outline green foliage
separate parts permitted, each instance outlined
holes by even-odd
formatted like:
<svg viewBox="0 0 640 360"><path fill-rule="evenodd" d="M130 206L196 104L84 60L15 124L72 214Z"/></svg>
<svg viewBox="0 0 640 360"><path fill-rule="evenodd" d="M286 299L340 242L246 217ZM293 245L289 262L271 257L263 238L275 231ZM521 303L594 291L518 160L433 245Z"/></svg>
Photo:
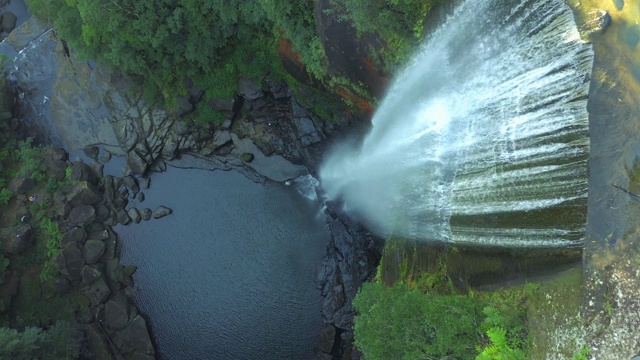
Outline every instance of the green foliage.
<svg viewBox="0 0 640 360"><path fill-rule="evenodd" d="M7 205L12 197L13 196L13 192L6 188L2 188L2 190L0 190L0 203L4 205Z"/></svg>
<svg viewBox="0 0 640 360"><path fill-rule="evenodd" d="M40 154L42 149L31 146L32 145L33 138L28 138L25 140L18 143L18 157L21 163L21 166L17 175L21 176L30 177L39 183L43 182L46 178L46 167L42 161Z"/></svg>
<svg viewBox="0 0 640 360"><path fill-rule="evenodd" d="M280 0L237 1L227 0L196 1L192 0L178 2L167 0L98 0L88 1L66 0L28 0L29 10L42 19L51 19L63 38L83 55L120 70L130 76L141 80L146 98L163 100L167 104L174 104L177 96L186 94L184 82L185 76L208 85L200 87L211 96L234 94L238 74L259 81L263 70L260 59L269 58L268 65L273 67L272 56L276 50L274 38L282 36L292 41L294 50L298 51L312 73L322 77L324 69L322 65L324 50L315 32L314 10L315 0L294 1ZM242 55L250 53L256 57L248 60Z"/></svg>
<svg viewBox="0 0 640 360"><path fill-rule="evenodd" d="M515 360L525 359L529 346L526 324L526 304L528 299L537 295L540 286L535 284L487 293L477 293L472 291L467 295L456 295L451 282L447 279L445 266L442 262L434 273L411 274L389 287L379 282L365 283L353 302L353 306L358 312L354 324L355 343L368 359L410 359L446 357L467 359L476 358L482 360L496 359Z"/></svg>
<svg viewBox="0 0 640 360"><path fill-rule="evenodd" d="M40 221L40 228L44 233L48 239L46 242L45 258L46 257L40 277L41 281L46 282L58 274L58 271L55 265L55 259L58 257L62 250L61 240L62 236L58 223L53 221L48 218L42 218Z"/></svg>
<svg viewBox="0 0 640 360"><path fill-rule="evenodd" d="M349 0L331 0L338 9L338 17L343 20L351 21L359 34L370 32L378 34L386 45L385 51L381 54L388 69L393 70L406 61L411 52L415 49L423 34L423 22L429 10L441 0L375 0L371 1Z"/></svg>
<svg viewBox="0 0 640 360"><path fill-rule="evenodd" d="M491 327L486 333L490 341L490 345L484 347L481 352L476 358L476 360L525 360L526 358L524 352L519 349L515 349L511 348L507 339L507 332L504 328L498 327Z"/></svg>
<svg viewBox="0 0 640 360"><path fill-rule="evenodd" d="M21 333L14 329L3 327L0 328L0 359L25 360L39 359L44 360L75 359L79 358L80 340L80 335L76 326L68 322L63 321L59 321L46 330L35 327L26 327Z"/></svg>
<svg viewBox="0 0 640 360"><path fill-rule="evenodd" d="M53 195L58 188L59 187L59 183L55 177L50 177L45 186L45 192L50 195Z"/></svg>
<svg viewBox="0 0 640 360"><path fill-rule="evenodd" d="M391 288L376 282L364 284L353 303L359 314L355 319L354 329L356 346L362 350L367 359L413 359L434 357L473 358L476 354L475 345L478 340L477 328L482 319L482 304L475 298L459 295L439 295L431 293L424 294L404 284L396 283Z"/></svg>
<svg viewBox="0 0 640 360"><path fill-rule="evenodd" d="M591 352L590 348L585 346L577 353L573 355L571 360L589 360L589 356Z"/></svg>
<svg viewBox="0 0 640 360"><path fill-rule="evenodd" d="M72 174L73 170L72 166L67 166L65 169L65 180L66 182L70 182L72 178Z"/></svg>

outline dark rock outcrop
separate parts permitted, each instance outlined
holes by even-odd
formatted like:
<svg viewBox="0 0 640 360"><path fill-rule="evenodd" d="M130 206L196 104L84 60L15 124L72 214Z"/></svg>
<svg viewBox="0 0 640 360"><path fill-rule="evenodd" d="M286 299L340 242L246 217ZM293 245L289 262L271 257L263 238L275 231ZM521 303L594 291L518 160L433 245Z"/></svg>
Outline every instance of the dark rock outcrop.
<svg viewBox="0 0 640 360"><path fill-rule="evenodd" d="M125 328L116 332L114 338L116 345L125 353L132 354L129 356L133 357L133 354L146 355L153 355L154 351L147 327L146 321L139 315L133 318L126 326Z"/></svg>
<svg viewBox="0 0 640 360"><path fill-rule="evenodd" d="M56 260L56 264L59 271L71 281L76 281L81 279L81 273L83 268L85 264L84 259L82 252L76 243L71 243L66 246Z"/></svg>
<svg viewBox="0 0 640 360"><path fill-rule="evenodd" d="M103 199L99 191L95 186L90 183L86 181L81 181L74 184L68 191L66 196L67 200L71 206L86 205L91 205L96 203Z"/></svg>
<svg viewBox="0 0 640 360"><path fill-rule="evenodd" d="M139 210L140 215L142 219L143 220L147 221L151 219L152 213L151 209L147 208L142 208L144 209Z"/></svg>
<svg viewBox="0 0 640 360"><path fill-rule="evenodd" d="M352 301L363 282L373 277L377 265L381 257L384 241L370 233L359 224L342 213L335 204L328 204L327 219L331 240L327 247L327 253L324 257L318 278L317 285L323 298L321 311L324 323L333 325L341 331L339 349L340 357L349 358L353 339L353 318Z"/></svg>
<svg viewBox="0 0 640 360"><path fill-rule="evenodd" d="M86 156L94 160L97 160L99 154L99 150L98 147L94 146L84 147L83 151Z"/></svg>
<svg viewBox="0 0 640 360"><path fill-rule="evenodd" d="M108 285L103 276L98 279L99 280L94 281L86 291L93 305L96 306L105 302L111 293L111 291Z"/></svg>
<svg viewBox="0 0 640 360"><path fill-rule="evenodd" d="M86 234L83 228L79 227L74 227L69 230L65 233L63 235L61 239L61 244L64 246L71 243L83 243L86 239Z"/></svg>
<svg viewBox="0 0 640 360"><path fill-rule="evenodd" d="M89 224L95 220L96 216L95 209L90 205L79 205L70 210L68 217L68 221L73 224L80 226L85 226Z"/></svg>
<svg viewBox="0 0 640 360"><path fill-rule="evenodd" d="M153 215L154 219L158 219L171 214L172 212L172 210L164 206L159 206L153 211Z"/></svg>
<svg viewBox="0 0 640 360"><path fill-rule="evenodd" d="M0 26L3 32L10 32L14 30L17 20L17 16L11 12L5 12L0 15Z"/></svg>
<svg viewBox="0 0 640 360"><path fill-rule="evenodd" d="M29 177L21 175L17 175L19 176L14 177L12 181L8 184L8 189L17 194L25 194L34 188L36 184L35 180Z"/></svg>
<svg viewBox="0 0 640 360"><path fill-rule="evenodd" d="M132 208L128 210L128 215L130 218L134 223L138 223L141 221L141 217L139 212L136 208Z"/></svg>
<svg viewBox="0 0 640 360"><path fill-rule="evenodd" d="M127 299L125 295L117 296L112 300L108 301L105 305L104 316L106 324L110 329L117 330L123 329L127 324L129 320L128 311L129 307L128 306Z"/></svg>
<svg viewBox="0 0 640 360"><path fill-rule="evenodd" d="M11 254L18 254L24 252L34 244L35 237L31 225L27 224L16 227L13 231L13 234L9 235L5 242L5 252Z"/></svg>
<svg viewBox="0 0 640 360"><path fill-rule="evenodd" d="M105 242L98 240L87 240L83 248L83 253L86 264L93 264L97 262L101 258L105 251Z"/></svg>

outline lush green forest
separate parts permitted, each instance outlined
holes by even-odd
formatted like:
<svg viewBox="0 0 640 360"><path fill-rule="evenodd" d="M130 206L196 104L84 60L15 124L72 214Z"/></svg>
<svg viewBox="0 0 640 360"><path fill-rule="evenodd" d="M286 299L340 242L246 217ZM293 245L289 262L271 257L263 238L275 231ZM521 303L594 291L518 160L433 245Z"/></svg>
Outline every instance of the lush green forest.
<svg viewBox="0 0 640 360"><path fill-rule="evenodd" d="M180 95L186 94L185 78L191 79L206 92L206 97L228 97L234 94L238 75L258 81L270 72L276 76L285 77L277 55L278 38L288 39L310 74L327 85L342 83L346 80L329 75L324 46L316 33L316 0L262 0L252 1L214 0L210 1L128 0L28 0L29 9L41 19L51 21L61 36L71 47L87 57L119 70L141 82L148 96L154 96L170 104ZM415 46L422 35L422 19L437 0L379 0L368 2L352 0L332 0L332 7L342 21L350 21L360 33L370 32L378 34L387 46L382 57L387 59L386 67L394 67Z"/></svg>
<svg viewBox="0 0 640 360"><path fill-rule="evenodd" d="M497 359L522 360L527 359L526 352L529 346L526 328L526 301L536 294L537 284L493 293L475 293L463 294L456 291L442 271L424 273L413 279L399 280L390 287L378 280L364 285L353 302L357 313L354 329L356 346L364 353L366 359L430 359L441 358L490 360Z"/></svg>

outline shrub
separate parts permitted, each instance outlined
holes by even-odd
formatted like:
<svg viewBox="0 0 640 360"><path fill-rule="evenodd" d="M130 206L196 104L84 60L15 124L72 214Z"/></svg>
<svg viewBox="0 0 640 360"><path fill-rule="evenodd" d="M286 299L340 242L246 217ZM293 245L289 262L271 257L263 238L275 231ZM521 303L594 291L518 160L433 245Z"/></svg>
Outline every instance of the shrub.
<svg viewBox="0 0 640 360"><path fill-rule="evenodd" d="M41 150L32 146L33 138L28 138L25 140L18 143L18 157L21 162L21 167L17 175L31 177L37 182L43 182L46 178L46 167L42 161L40 156Z"/></svg>
<svg viewBox="0 0 640 360"><path fill-rule="evenodd" d="M477 329L482 320L482 304L475 298L459 295L438 295L430 293L424 294L419 291L410 289L407 285L398 283L391 287L376 282L364 284L353 304L359 315L355 319L354 330L356 346L362 350L367 359L413 359L431 357L473 358L476 354L475 345L479 339Z"/></svg>
<svg viewBox="0 0 640 360"><path fill-rule="evenodd" d="M14 195L13 194L9 189L5 188L4 187L1 191L0 189L0 203L4 205L7 205L12 197Z"/></svg>
<svg viewBox="0 0 640 360"><path fill-rule="evenodd" d="M65 321L58 321L46 331L36 327L26 327L21 333L14 329L4 327L0 327L0 359L25 360L39 359L44 360L77 359L79 355L80 342L81 338L76 325Z"/></svg>

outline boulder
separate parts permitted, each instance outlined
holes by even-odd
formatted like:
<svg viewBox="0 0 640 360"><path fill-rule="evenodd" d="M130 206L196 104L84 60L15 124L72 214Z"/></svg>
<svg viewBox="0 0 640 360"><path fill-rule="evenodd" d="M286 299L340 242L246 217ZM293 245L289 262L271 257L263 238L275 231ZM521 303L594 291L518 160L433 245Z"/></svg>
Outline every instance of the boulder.
<svg viewBox="0 0 640 360"><path fill-rule="evenodd" d="M61 181L65 179L66 175L66 169L68 165L66 161L50 159L46 162L49 172L51 172L58 181Z"/></svg>
<svg viewBox="0 0 640 360"><path fill-rule="evenodd" d="M86 235L84 229L80 227L74 227L63 234L61 241L62 246L65 246L71 243L83 243L86 239Z"/></svg>
<svg viewBox="0 0 640 360"><path fill-rule="evenodd" d="M153 215L154 219L158 219L166 216L171 214L172 212L172 210L164 206L159 206L153 211Z"/></svg>
<svg viewBox="0 0 640 360"><path fill-rule="evenodd" d="M122 209L119 209L116 213L116 221L121 224L126 225L128 225L131 221L131 219L126 211Z"/></svg>
<svg viewBox="0 0 640 360"><path fill-rule="evenodd" d="M62 274L66 276L69 280L73 281L81 279L81 271L85 264L84 259L82 252L76 243L72 243L67 245L62 252L63 261L61 262L57 261L59 267L58 267Z"/></svg>
<svg viewBox="0 0 640 360"><path fill-rule="evenodd" d="M104 164L103 164L95 160L91 162L90 167L91 167L98 178L102 178L104 173Z"/></svg>
<svg viewBox="0 0 640 360"><path fill-rule="evenodd" d="M140 190L139 186L135 177L131 176L124 176L122 180L127 188L130 189L133 195L131 196L135 196Z"/></svg>
<svg viewBox="0 0 640 360"><path fill-rule="evenodd" d="M135 352L137 353L150 355L154 354L154 350L149 333L146 322L139 314L129 322L125 328L116 332L113 338L117 347L125 353Z"/></svg>
<svg viewBox="0 0 640 360"><path fill-rule="evenodd" d="M139 184L143 189L148 189L150 186L150 181L151 181L149 177L144 177L140 179Z"/></svg>
<svg viewBox="0 0 640 360"><path fill-rule="evenodd" d="M111 232L109 238L104 240L105 247L105 251L102 257L103 262L104 261L115 258L117 247L117 239L115 233Z"/></svg>
<svg viewBox="0 0 640 360"><path fill-rule="evenodd" d="M322 141L320 134L317 130L313 122L309 117L305 117L293 119L297 128L298 134L298 138L304 147L308 146L315 143Z"/></svg>
<svg viewBox="0 0 640 360"><path fill-rule="evenodd" d="M5 252L12 254L18 254L23 252L32 246L34 243L35 237L31 225L27 224L16 227L13 232L8 238L5 243Z"/></svg>
<svg viewBox="0 0 640 360"><path fill-rule="evenodd" d="M254 160L255 156L251 153L246 152L241 154L240 153L239 159L245 163L250 163Z"/></svg>
<svg viewBox="0 0 640 360"><path fill-rule="evenodd" d="M109 152L105 152L100 158L100 160L104 163L106 163L110 161L111 160L112 154Z"/></svg>
<svg viewBox="0 0 640 360"><path fill-rule="evenodd" d="M36 182L32 179L22 175L18 175L12 180L8 186L8 189L17 194L25 194L36 186Z"/></svg>
<svg viewBox="0 0 640 360"><path fill-rule="evenodd" d="M103 204L99 204L101 205L98 205L96 212L98 219L102 220L100 221L106 221L109 217L110 219L110 212L108 208Z"/></svg>
<svg viewBox="0 0 640 360"><path fill-rule="evenodd" d="M81 181L74 184L68 192L66 196L67 200L72 206L85 205L91 205L96 203L102 199L100 193L96 187L90 183L86 181Z"/></svg>
<svg viewBox="0 0 640 360"><path fill-rule="evenodd" d="M129 152L134 148L138 141L140 137L140 131L138 123L135 121L131 121L131 119L127 117L123 117L114 124L114 132L119 143L121 148L126 151Z"/></svg>
<svg viewBox="0 0 640 360"><path fill-rule="evenodd" d="M327 324L321 332L319 340L319 351L323 353L330 353L333 348L334 342L335 342L336 330L333 325Z"/></svg>
<svg viewBox="0 0 640 360"><path fill-rule="evenodd" d="M238 94L248 100L255 100L260 98L264 95L261 89L257 85L256 83L248 79L244 78L240 78L238 81Z"/></svg>
<svg viewBox="0 0 640 360"><path fill-rule="evenodd" d="M144 175L148 171L149 165L145 159L139 155L135 151L131 151L126 154L127 163L132 173L139 175Z"/></svg>
<svg viewBox="0 0 640 360"><path fill-rule="evenodd" d="M140 214L136 208L131 208L130 210L129 208L128 214L132 221L136 223L138 223L141 221L141 217Z"/></svg>
<svg viewBox="0 0 640 360"><path fill-rule="evenodd" d="M105 242L98 240L87 240L83 248L83 254L86 264L93 264L97 262L101 258L105 251Z"/></svg>
<svg viewBox="0 0 640 360"><path fill-rule="evenodd" d="M15 27L17 19L17 16L11 12L7 11L0 15L0 26L3 32L8 32L6 33L13 31Z"/></svg>
<svg viewBox="0 0 640 360"><path fill-rule="evenodd" d="M101 277L93 283L86 291L93 305L96 306L102 303L107 300L111 292L107 283L104 278L105 277Z"/></svg>
<svg viewBox="0 0 640 360"><path fill-rule="evenodd" d="M207 103L212 109L220 112L227 113L232 113L234 108L235 100L234 98L225 99L217 98L211 98ZM229 127L224 127L227 128Z"/></svg>
<svg viewBox="0 0 640 360"><path fill-rule="evenodd" d="M221 147L227 144L232 142L231 136L229 131L225 130L221 131L217 131L214 136L213 141L213 148L216 149Z"/></svg>
<svg viewBox="0 0 640 360"><path fill-rule="evenodd" d="M75 161L72 166L72 174L71 179L74 181L85 181L93 185L97 185L99 181L98 177L90 166L81 161Z"/></svg>
<svg viewBox="0 0 640 360"><path fill-rule="evenodd" d="M147 208L146 208L139 210L140 215L142 219L142 220L147 221L151 219L152 213L151 209Z"/></svg>
<svg viewBox="0 0 640 360"><path fill-rule="evenodd" d="M64 149L54 146L52 146L49 151L49 158L53 159L54 160L66 161L68 159L68 155L66 151Z"/></svg>
<svg viewBox="0 0 640 360"><path fill-rule="evenodd" d="M99 148L95 146L88 146L83 149L84 154L88 157L94 160L97 160L99 153Z"/></svg>
<svg viewBox="0 0 640 360"><path fill-rule="evenodd" d="M53 289L57 294L62 295L66 294L72 290L72 286L69 280L63 277L57 277L52 280L52 285Z"/></svg>
<svg viewBox="0 0 640 360"><path fill-rule="evenodd" d="M240 153L249 153L254 155L254 159L248 165L261 175L275 181L279 182L289 180L308 173L307 168L301 165L296 165L290 162L280 155L265 156L259 148L255 145L251 139L247 137L243 138L239 138L235 133L231 133L231 137L234 145Z"/></svg>
<svg viewBox="0 0 640 360"><path fill-rule="evenodd" d="M127 324L129 320L128 301L126 295L122 292L117 293L112 300L108 301L105 305L104 312L104 318L106 325L110 328L114 330L119 330L124 328Z"/></svg>
<svg viewBox="0 0 640 360"><path fill-rule="evenodd" d="M139 202L143 202L145 199L146 198L144 193L143 192L139 192L137 197Z"/></svg>
<svg viewBox="0 0 640 360"><path fill-rule="evenodd" d="M73 224L80 226L85 226L89 224L95 220L96 216L95 209L90 205L80 205L73 208L69 213L68 217L68 221Z"/></svg>
<svg viewBox="0 0 640 360"><path fill-rule="evenodd" d="M80 286L82 287L86 287L92 284L99 279L102 275L102 273L97 269L91 266L85 265L82 270L81 273L81 281Z"/></svg>
<svg viewBox="0 0 640 360"><path fill-rule="evenodd" d="M109 230L103 228L98 230L92 231L88 236L89 239L98 240L105 240L109 238L110 234ZM96 224L98 223L93 223Z"/></svg>

